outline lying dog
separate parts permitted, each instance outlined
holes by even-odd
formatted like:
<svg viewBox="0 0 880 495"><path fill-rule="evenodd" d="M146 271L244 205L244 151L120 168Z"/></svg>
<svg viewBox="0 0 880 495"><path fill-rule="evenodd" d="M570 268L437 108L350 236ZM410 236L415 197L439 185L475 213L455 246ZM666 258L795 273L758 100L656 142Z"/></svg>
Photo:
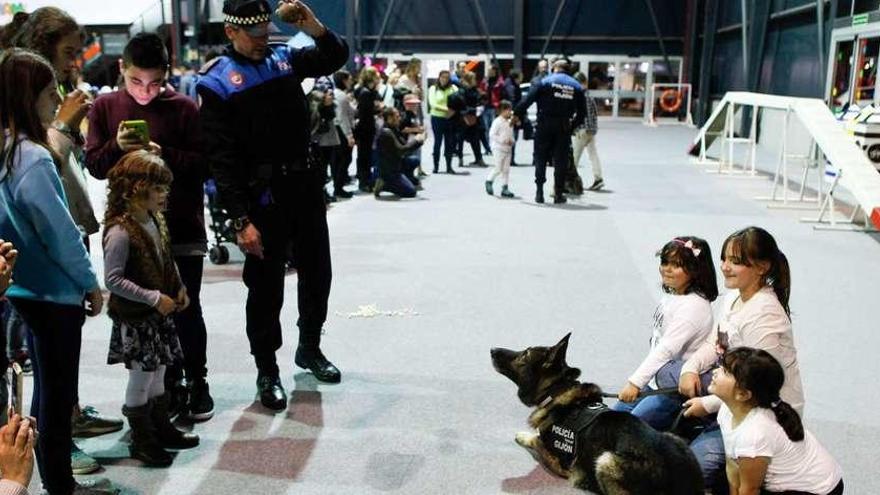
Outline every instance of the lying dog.
<svg viewBox="0 0 880 495"><path fill-rule="evenodd" d="M701 470L689 447L679 437L656 431L634 416L627 413L612 411L602 404L601 388L593 384L578 382L580 370L566 365L566 354L570 333L553 347L530 347L522 351L493 348L491 354L494 369L517 384L519 398L526 406L537 406L529 418L529 423L538 433L521 432L516 435L516 442L523 447L544 467L558 476L569 479L575 487L607 495L703 495L703 483Z"/></svg>

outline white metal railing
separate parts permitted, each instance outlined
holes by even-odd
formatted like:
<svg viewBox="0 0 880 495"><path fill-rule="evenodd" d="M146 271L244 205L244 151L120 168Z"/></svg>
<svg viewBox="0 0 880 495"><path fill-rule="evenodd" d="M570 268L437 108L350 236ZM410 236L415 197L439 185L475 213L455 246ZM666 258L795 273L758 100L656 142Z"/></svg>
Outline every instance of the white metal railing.
<svg viewBox="0 0 880 495"><path fill-rule="evenodd" d="M728 92L716 107L704 126L699 131L693 144L699 151L700 163L717 163L715 172L730 175L755 176L756 132L757 113L764 108L786 112L781 132L781 143L770 196L761 198L772 202L772 207L817 209L819 213L818 217L805 220L840 228L840 224L852 223L860 211L863 215L863 229L869 229L872 223L880 229L880 175L862 151L846 133L822 100L742 92ZM839 222L834 219L834 192L838 185L843 186L855 197L857 205L849 219ZM811 140L808 153L804 155L789 154L790 124L794 118L807 130ZM735 135L735 113L738 108L752 108L752 119L748 138ZM797 197L789 198L789 166L802 166L800 189ZM823 199L823 170L820 166L826 159L837 173ZM737 170L733 158L733 147L736 143L748 145L746 162ZM816 170L818 178L817 197L807 198L805 193L809 170ZM707 150L717 138L721 138L721 157L715 162L707 156ZM781 182L782 197L777 196Z"/></svg>

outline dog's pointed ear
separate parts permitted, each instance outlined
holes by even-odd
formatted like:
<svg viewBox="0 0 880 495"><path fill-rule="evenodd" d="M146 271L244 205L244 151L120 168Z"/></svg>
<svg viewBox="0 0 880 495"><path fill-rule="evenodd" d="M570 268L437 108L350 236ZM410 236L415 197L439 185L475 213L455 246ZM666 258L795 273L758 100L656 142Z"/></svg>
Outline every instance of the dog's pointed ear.
<svg viewBox="0 0 880 495"><path fill-rule="evenodd" d="M555 345L550 350L549 358L547 362L556 365L564 364L566 361L566 355L571 333L569 332Z"/></svg>

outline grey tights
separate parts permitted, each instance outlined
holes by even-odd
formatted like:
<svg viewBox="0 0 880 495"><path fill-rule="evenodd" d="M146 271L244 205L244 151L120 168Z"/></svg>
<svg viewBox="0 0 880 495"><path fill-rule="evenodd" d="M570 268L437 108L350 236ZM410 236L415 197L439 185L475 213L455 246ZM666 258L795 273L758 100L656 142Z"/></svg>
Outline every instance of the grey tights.
<svg viewBox="0 0 880 495"><path fill-rule="evenodd" d="M165 393L164 384L164 376L166 369L166 365L159 365L155 371L143 371L139 369L130 369L128 383L125 396L125 405L128 407L136 407L145 405L149 399L163 395Z"/></svg>

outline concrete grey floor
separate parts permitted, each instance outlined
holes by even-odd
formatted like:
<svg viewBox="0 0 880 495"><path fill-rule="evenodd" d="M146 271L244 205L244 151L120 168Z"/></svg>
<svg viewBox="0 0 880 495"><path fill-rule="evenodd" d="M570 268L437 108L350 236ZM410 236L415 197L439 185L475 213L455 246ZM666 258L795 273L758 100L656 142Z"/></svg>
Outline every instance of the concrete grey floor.
<svg viewBox="0 0 880 495"><path fill-rule="evenodd" d="M514 433L524 428L528 410L517 401L513 385L492 370L488 352L492 346L520 347L553 343L566 332L573 331L568 362L583 369L583 378L616 391L645 354L653 309L660 293L655 251L675 235L699 235L710 242L715 258L726 235L753 223L769 229L791 261L793 285L791 309L807 399L805 423L844 466L848 494L880 493L875 476L880 429L876 350L880 347L875 306L880 288L880 237L859 233L819 232L797 220L805 213L770 210L751 197L769 192L769 179L720 178L689 162L685 152L696 130L683 127L647 128L638 123L602 121L598 142L608 188L558 207L533 203L532 167L513 168L512 187L518 199L488 198L483 191L484 169L469 169L470 176L430 176L418 200L382 201L363 195L334 205L328 213L335 274L323 349L344 372L342 385L321 385L292 365L296 337L295 276L289 277L284 318L286 342L279 354L284 382L292 397L287 411L273 416L253 402L255 373L244 332L244 292L238 264L207 266L202 299L209 331L209 379L217 406L215 419L195 426L203 446L180 454L171 469L146 469L127 458L126 432L81 441L79 445L105 463L104 473L129 493L158 494L200 493L403 494L575 493L566 483L547 474L513 442ZM80 396L107 413L118 413L124 394L126 370L105 365L110 323L105 315L88 321L84 333ZM530 161L532 143L524 142L516 151L520 162ZM370 316L376 310L392 314Z"/></svg>

